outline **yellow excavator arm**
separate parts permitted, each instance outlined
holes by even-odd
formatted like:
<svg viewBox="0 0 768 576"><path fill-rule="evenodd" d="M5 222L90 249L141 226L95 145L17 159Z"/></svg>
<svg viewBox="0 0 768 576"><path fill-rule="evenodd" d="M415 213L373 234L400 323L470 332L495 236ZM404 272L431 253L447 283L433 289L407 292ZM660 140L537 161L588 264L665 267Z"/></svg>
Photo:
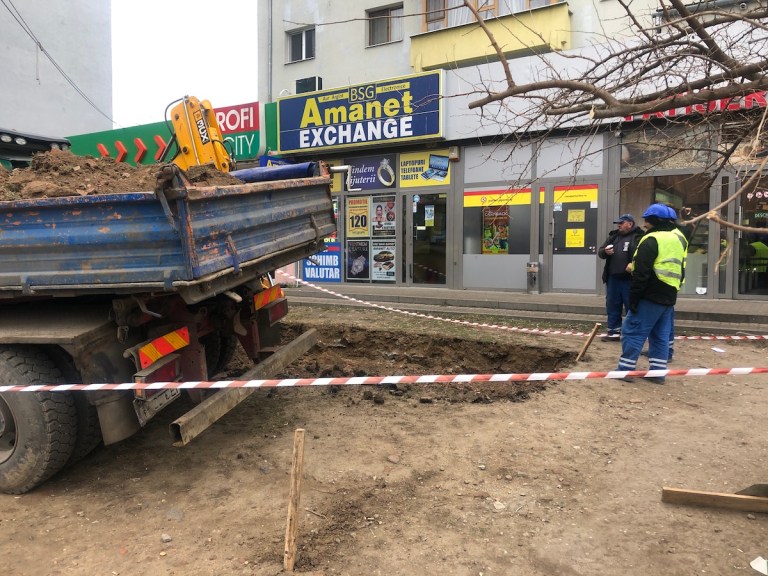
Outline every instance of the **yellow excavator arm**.
<svg viewBox="0 0 768 576"><path fill-rule="evenodd" d="M200 165L213 163L217 169L223 172L230 172L232 161L224 144L212 105L208 100L199 101L195 96L185 96L178 104L171 109L170 119L173 126L178 152L173 162L183 170L188 170L190 166Z"/></svg>

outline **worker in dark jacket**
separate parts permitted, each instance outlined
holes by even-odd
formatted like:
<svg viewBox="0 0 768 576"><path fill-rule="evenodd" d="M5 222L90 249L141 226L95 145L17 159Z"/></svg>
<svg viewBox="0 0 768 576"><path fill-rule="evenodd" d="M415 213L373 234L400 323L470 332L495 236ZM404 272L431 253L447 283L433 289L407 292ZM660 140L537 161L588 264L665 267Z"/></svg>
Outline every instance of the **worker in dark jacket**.
<svg viewBox="0 0 768 576"><path fill-rule="evenodd" d="M640 241L630 266L632 277L630 288L629 310L622 329L622 352L617 369L621 371L635 371L639 355L647 338L648 347L649 370L666 370L669 353L669 343L677 294L683 281L688 242L677 227L669 208L662 204L652 204L643 214L647 232ZM664 384L664 376L645 378L655 383Z"/></svg>
<svg viewBox="0 0 768 576"><path fill-rule="evenodd" d="M618 227L609 233L608 237L598 250L598 257L606 261L601 278L606 285L607 334L601 340L606 341L620 341L622 320L623 313L629 309L629 298L631 277L626 267L631 261L641 237L644 231L636 226L634 218L631 214L623 214L614 223Z"/></svg>

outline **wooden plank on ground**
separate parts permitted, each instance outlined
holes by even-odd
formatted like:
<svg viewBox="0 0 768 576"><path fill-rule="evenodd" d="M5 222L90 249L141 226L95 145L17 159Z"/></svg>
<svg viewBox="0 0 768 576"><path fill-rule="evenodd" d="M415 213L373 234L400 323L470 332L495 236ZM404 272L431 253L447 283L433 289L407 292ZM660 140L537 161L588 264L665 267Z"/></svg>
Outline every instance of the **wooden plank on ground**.
<svg viewBox="0 0 768 576"><path fill-rule="evenodd" d="M738 494L711 492L662 487L662 502L677 504L684 504L700 506L718 507L727 509L763 513L768 512L768 498L764 497Z"/></svg>
<svg viewBox="0 0 768 576"><path fill-rule="evenodd" d="M289 572L293 571L296 559L300 496L301 498L301 485L303 465L305 429L295 429L292 464L290 480L289 507L288 509L285 542L284 557L284 569Z"/></svg>

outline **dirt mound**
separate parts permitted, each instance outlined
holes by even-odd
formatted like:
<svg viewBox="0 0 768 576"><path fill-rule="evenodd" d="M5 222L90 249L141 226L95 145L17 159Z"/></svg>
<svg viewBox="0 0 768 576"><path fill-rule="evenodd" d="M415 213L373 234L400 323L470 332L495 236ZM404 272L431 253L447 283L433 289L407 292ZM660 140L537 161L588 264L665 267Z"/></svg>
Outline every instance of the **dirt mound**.
<svg viewBox="0 0 768 576"><path fill-rule="evenodd" d="M13 201L27 199L94 195L131 192L145 192L154 190L159 164L135 166L124 163L118 163L109 158L95 158L91 156L77 156L68 151L52 151L35 155L29 168L15 169L10 172L0 167L0 201ZM238 184L242 182L235 178L208 166L199 166L190 170L187 175L192 183L202 186Z"/></svg>

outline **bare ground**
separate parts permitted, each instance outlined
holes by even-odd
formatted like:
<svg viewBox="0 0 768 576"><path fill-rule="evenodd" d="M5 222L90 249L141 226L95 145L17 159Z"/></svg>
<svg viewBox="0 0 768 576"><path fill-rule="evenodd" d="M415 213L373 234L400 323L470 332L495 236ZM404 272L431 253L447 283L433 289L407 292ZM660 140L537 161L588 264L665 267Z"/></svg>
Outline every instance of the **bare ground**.
<svg viewBox="0 0 768 576"><path fill-rule="evenodd" d="M731 493L766 480L765 376L670 378L666 385L599 380L494 385L304 388L258 391L186 448L171 448L167 424L190 406L177 403L129 441L98 449L78 465L25 496L0 496L0 551L5 575L251 574L268 576L281 573L294 429L307 430L296 573L363 575L672 575L756 573L748 565L757 555L768 555L765 536L768 515L661 503L662 486ZM292 309L285 338L312 325L321 332L323 343L281 376L473 373L613 370L619 346L595 341L583 362L573 362L584 338L539 336L474 329L377 311L302 307ZM675 368L755 366L765 364L765 342L680 341ZM230 366L230 378L248 368L240 356Z"/></svg>

